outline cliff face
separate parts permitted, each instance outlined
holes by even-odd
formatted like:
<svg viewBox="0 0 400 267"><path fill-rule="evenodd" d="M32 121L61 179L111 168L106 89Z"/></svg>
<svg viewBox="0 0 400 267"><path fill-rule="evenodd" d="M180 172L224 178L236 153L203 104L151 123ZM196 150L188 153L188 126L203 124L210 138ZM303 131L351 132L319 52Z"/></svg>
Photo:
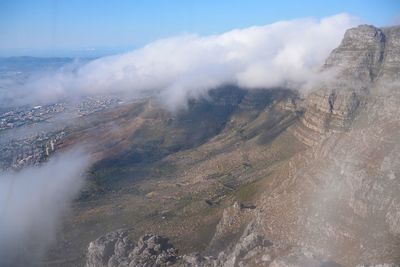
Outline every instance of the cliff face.
<svg viewBox="0 0 400 267"><path fill-rule="evenodd" d="M383 31L383 30L367 25L362 25L356 28L349 29L346 33L339 47L334 49L326 61L324 68L339 68L340 77L345 77L351 79L358 79L364 81L373 81L378 75L381 70L381 65L384 63L387 38Z"/></svg>
<svg viewBox="0 0 400 267"><path fill-rule="evenodd" d="M340 79L348 79L354 83L360 81L365 83L372 82L389 82L398 81L400 68L400 27L391 27L379 29L373 26L366 25L362 25L358 27L347 31L342 42L338 48L334 49L324 65L324 69L337 68L339 72Z"/></svg>
<svg viewBox="0 0 400 267"><path fill-rule="evenodd" d="M295 129L294 134L302 141L308 145L316 145L331 133L344 131L348 130L357 114L359 107L366 104L368 95L373 94L381 94L396 86L400 77L400 27L394 27L381 29L368 25L363 25L348 30L338 48L334 49L326 61L321 72L332 72L333 78L314 88L312 93L307 97L305 114L300 125Z"/></svg>
<svg viewBox="0 0 400 267"><path fill-rule="evenodd" d="M261 201L263 209L258 215L257 220L268 236L274 240L286 240L292 244L310 247L324 255L332 257L348 267L361 262L399 262L399 243L400 203L399 199L400 187L399 177L400 171L400 113L399 82L400 64L399 60L400 38L400 27L380 29L364 25L347 31L341 45L331 53L324 66L324 70L335 69L336 73L335 79L320 87L308 97L305 114L298 126L293 131L299 140L312 147L306 153L296 155L286 167L291 172L278 175L273 183L274 190Z"/></svg>
<svg viewBox="0 0 400 267"><path fill-rule="evenodd" d="M377 85L376 87L377 91L382 90L390 90L397 86L398 87L400 76L400 27L392 27L383 29L383 32L385 36L385 46L384 57L380 72L376 83Z"/></svg>

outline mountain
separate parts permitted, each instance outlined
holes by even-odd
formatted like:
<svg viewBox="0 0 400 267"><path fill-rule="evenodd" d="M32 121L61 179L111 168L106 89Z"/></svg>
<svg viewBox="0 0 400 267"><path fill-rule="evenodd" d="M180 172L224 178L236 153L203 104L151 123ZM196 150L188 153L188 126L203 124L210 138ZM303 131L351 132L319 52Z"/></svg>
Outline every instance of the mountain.
<svg viewBox="0 0 400 267"><path fill-rule="evenodd" d="M187 108L174 113L164 110L154 98L146 99L89 117L69 128L66 137L56 147L61 150L83 142L97 159L90 171L88 185L74 204L73 210L44 264L50 266L75 266L86 262L86 266L271 266L391 266L400 263L400 144L400 27L378 28L366 24L347 31L339 47L333 50L321 69L321 77L328 73L330 78L313 85L306 97L288 89L246 90L231 86L211 90L208 97L190 101ZM90 142L95 137L98 142ZM85 251L90 242L86 256Z"/></svg>

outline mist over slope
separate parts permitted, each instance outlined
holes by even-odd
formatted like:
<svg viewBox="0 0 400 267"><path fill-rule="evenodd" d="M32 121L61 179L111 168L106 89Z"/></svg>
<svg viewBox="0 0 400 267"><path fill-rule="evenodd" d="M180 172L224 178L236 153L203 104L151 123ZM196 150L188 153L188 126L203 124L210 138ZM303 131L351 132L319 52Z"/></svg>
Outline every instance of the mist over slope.
<svg viewBox="0 0 400 267"><path fill-rule="evenodd" d="M88 156L81 151L74 150L61 153L42 166L30 167L18 172L10 172L0 173L0 266L25 266L36 265L46 252L49 246L54 240L56 232L59 228L61 222L68 210L73 199L81 189L84 183L82 175L88 165Z"/></svg>

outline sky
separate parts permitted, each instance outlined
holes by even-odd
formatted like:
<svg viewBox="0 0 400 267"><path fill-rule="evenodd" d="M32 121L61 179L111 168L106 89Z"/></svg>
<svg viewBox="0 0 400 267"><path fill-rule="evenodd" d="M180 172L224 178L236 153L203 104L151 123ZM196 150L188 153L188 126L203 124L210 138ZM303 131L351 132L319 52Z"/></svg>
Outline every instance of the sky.
<svg viewBox="0 0 400 267"><path fill-rule="evenodd" d="M120 0L116 1L102 0L1 0L0 5L0 56L17 56L22 55L45 56L98 56L122 52L143 46L148 43L162 38L184 34L193 33L204 35L218 34L229 30L248 27L254 25L265 25L276 21L307 17L318 19L340 13L346 13L358 17L365 23L381 26L400 24L400 0L378 0L294 1L283 0L277 1L253 0L249 1L229 0L156 0L136 1Z"/></svg>

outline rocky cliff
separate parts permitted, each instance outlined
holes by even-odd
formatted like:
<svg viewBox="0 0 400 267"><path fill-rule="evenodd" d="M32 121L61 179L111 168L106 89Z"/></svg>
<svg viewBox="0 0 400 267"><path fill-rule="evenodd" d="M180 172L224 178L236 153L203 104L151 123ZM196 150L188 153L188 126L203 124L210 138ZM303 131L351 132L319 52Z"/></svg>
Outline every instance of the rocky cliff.
<svg viewBox="0 0 400 267"><path fill-rule="evenodd" d="M318 88L308 96L305 114L297 128L294 128L294 135L312 148L306 152L295 156L285 168L294 170L289 174L277 175L273 191L265 195L259 205L263 207L256 217L260 226L272 240L286 240L291 244L310 247L324 255L331 257L346 266L352 266L360 262L399 262L398 244L399 238L397 230L398 219L398 194L400 187L398 179L400 167L398 163L399 157L400 128L399 113L399 76L400 70L399 53L400 27L379 29L372 26L363 25L347 31L340 46L331 53L324 66L324 70L334 69L336 73L335 79Z"/></svg>
<svg viewBox="0 0 400 267"><path fill-rule="evenodd" d="M400 27L393 27L380 29L369 25L362 25L347 31L339 47L333 50L322 68L321 73L329 73L330 78L313 88L311 93L306 100L306 111L301 124L294 130L294 134L303 142L311 146L317 144L333 132L345 131L349 129L361 106L365 105L369 94L381 94L389 88L396 87L396 80L398 84L400 69L400 47L399 43L400 35Z"/></svg>

